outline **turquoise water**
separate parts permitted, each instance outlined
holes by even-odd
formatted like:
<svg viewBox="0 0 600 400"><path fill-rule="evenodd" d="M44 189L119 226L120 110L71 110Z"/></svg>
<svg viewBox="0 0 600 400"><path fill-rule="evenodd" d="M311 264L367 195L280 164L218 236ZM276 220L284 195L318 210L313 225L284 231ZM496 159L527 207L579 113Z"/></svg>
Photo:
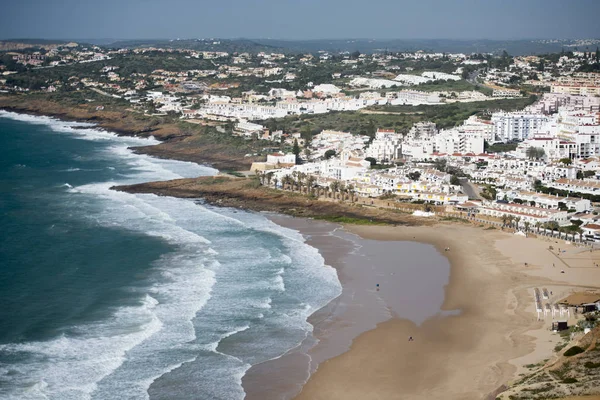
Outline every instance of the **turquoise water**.
<svg viewBox="0 0 600 400"><path fill-rule="evenodd" d="M157 159L135 154L127 147L157 143L152 139L126 138L99 131L90 125L63 122L41 117L30 117L0 111L0 304L0 399L131 399L164 398L233 399L244 398L241 377L251 365L277 357L303 340L313 330L305 318L341 292L335 271L323 265L323 259L297 232L280 227L258 214L209 207L197 201L147 195L134 195L108 190L112 185L215 174L213 169L191 163Z"/></svg>

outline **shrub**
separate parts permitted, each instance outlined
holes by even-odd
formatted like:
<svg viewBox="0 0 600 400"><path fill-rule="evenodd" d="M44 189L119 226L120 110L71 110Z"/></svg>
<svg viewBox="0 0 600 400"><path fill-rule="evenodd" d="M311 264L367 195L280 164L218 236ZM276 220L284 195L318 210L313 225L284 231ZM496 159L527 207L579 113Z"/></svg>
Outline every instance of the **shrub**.
<svg viewBox="0 0 600 400"><path fill-rule="evenodd" d="M554 350L555 352L559 352L566 347L567 343L561 343L563 344L559 344L555 346Z"/></svg>
<svg viewBox="0 0 600 400"><path fill-rule="evenodd" d="M569 377L570 378L566 378L561 382L569 384L571 383L575 383L578 382L577 379Z"/></svg>
<svg viewBox="0 0 600 400"><path fill-rule="evenodd" d="M564 356L570 357L584 352L584 351L585 350L578 346L574 346L565 351Z"/></svg>
<svg viewBox="0 0 600 400"><path fill-rule="evenodd" d="M589 361L584 364L585 368L593 369L598 368L600 368L600 363L596 363Z"/></svg>

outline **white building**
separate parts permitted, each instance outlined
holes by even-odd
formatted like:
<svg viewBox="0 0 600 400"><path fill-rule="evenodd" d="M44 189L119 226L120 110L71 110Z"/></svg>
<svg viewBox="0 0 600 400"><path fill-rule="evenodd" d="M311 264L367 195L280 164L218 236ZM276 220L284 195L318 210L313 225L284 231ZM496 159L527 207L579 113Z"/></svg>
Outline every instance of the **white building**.
<svg viewBox="0 0 600 400"><path fill-rule="evenodd" d="M390 161L400 157L400 152L402 136L400 134L396 134L394 130L385 130L379 129L376 133L375 139L371 143L365 151L365 156L375 158L378 162L385 161Z"/></svg>
<svg viewBox="0 0 600 400"><path fill-rule="evenodd" d="M482 215L489 215L494 217L501 218L505 215L520 218L519 224L522 228L526 221L531 224L551 222L556 222L561 226L570 224L567 211L563 211L554 209L537 207L523 204L493 202L480 208L479 211Z"/></svg>
<svg viewBox="0 0 600 400"><path fill-rule="evenodd" d="M503 112L493 114L491 120L494 125L494 133L496 138L504 142L507 142L513 140L523 140L533 136L534 133L538 131L539 128L548 121L548 117L541 114L533 114L518 112L509 113Z"/></svg>
<svg viewBox="0 0 600 400"><path fill-rule="evenodd" d="M274 153L272 154L268 154L266 163L269 164L275 165L280 164L288 165L292 164L292 165L296 164L296 158L295 154L291 153L286 154L282 153Z"/></svg>
<svg viewBox="0 0 600 400"><path fill-rule="evenodd" d="M489 143L495 142L494 126L492 122L487 120L480 119L474 115L464 121L463 125L456 128L459 132L478 134L485 140Z"/></svg>
<svg viewBox="0 0 600 400"><path fill-rule="evenodd" d="M470 153L478 154L483 153L484 147L484 139L482 135L478 133L471 133L461 132L455 129L442 131L435 137L435 151L439 153L444 153L448 154L461 153L461 154Z"/></svg>

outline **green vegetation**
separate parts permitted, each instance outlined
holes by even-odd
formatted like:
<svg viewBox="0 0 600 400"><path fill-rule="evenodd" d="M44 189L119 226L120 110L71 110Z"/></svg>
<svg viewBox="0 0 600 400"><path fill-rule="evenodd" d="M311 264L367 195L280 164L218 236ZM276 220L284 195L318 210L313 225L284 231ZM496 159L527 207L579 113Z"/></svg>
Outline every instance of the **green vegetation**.
<svg viewBox="0 0 600 400"><path fill-rule="evenodd" d="M578 380L574 378L570 377L564 378L562 382L567 384L576 383L578 382Z"/></svg>
<svg viewBox="0 0 600 400"><path fill-rule="evenodd" d="M232 175L233 176L243 178L245 177L245 175L237 171L233 170L222 170L221 172L224 174Z"/></svg>
<svg viewBox="0 0 600 400"><path fill-rule="evenodd" d="M589 369L593 369L600 368L600 363L595 363L591 361L587 361L586 363L585 361L584 367Z"/></svg>
<svg viewBox="0 0 600 400"><path fill-rule="evenodd" d="M559 352L565 348L568 344L569 343L562 343L560 344L559 344L554 347L554 351L557 352Z"/></svg>
<svg viewBox="0 0 600 400"><path fill-rule="evenodd" d="M467 219L457 217L445 216L447 217L443 217L439 220L443 221L454 222L470 223L469 222Z"/></svg>
<svg viewBox="0 0 600 400"><path fill-rule="evenodd" d="M489 153L496 153L513 151L517 148L518 144L519 143L496 143L492 145L489 145L490 144L486 142L488 141L484 142L484 150Z"/></svg>
<svg viewBox="0 0 600 400"><path fill-rule="evenodd" d="M592 202L600 202L600 195L594 195L587 193L572 192L543 186L539 180L536 180L534 185L535 190L543 193L553 195L557 195L563 197L578 197L590 200Z"/></svg>
<svg viewBox="0 0 600 400"><path fill-rule="evenodd" d="M465 80L454 81L450 80L437 80L431 82L420 84L416 86L400 86L396 88L392 88L389 90L415 90L428 92L441 91L455 92L470 91L479 91L487 95L491 95L494 90L482 85L475 85Z"/></svg>
<svg viewBox="0 0 600 400"><path fill-rule="evenodd" d="M526 152L526 156L530 159L540 159L544 157L545 155L545 151L543 148L537 147L529 147Z"/></svg>
<svg viewBox="0 0 600 400"><path fill-rule="evenodd" d="M564 356L570 357L584 352L584 349L578 346L574 346L565 351Z"/></svg>
<svg viewBox="0 0 600 400"><path fill-rule="evenodd" d="M325 129L345 131L373 137L377 128L393 129L402 133L407 133L416 122L429 121L436 123L439 128L447 128L459 125L471 115L479 115L485 117L495 111L500 110L512 111L521 109L533 103L538 97L532 96L527 98L494 100L468 103L456 103L440 105L398 106L378 106L355 112L343 112L337 111L321 114L292 115L282 118L259 122L264 124L272 130L281 130L285 132L310 131L312 135L316 134Z"/></svg>

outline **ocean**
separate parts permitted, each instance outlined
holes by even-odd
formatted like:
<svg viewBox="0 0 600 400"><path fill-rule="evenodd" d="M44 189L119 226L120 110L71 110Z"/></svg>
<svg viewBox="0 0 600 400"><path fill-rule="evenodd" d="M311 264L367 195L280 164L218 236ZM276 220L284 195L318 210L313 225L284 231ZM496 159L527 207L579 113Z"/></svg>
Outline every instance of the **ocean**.
<svg viewBox="0 0 600 400"><path fill-rule="evenodd" d="M313 328L306 318L342 292L335 269L324 265L323 257L297 231L281 227L260 214L210 206L198 200L116 192L108 188L115 185L217 174L211 167L135 154L128 147L159 143L153 139L122 137L96 129L94 125L0 112L0 399L242 399L245 394L240 381L250 366L279 357L311 336Z"/></svg>

